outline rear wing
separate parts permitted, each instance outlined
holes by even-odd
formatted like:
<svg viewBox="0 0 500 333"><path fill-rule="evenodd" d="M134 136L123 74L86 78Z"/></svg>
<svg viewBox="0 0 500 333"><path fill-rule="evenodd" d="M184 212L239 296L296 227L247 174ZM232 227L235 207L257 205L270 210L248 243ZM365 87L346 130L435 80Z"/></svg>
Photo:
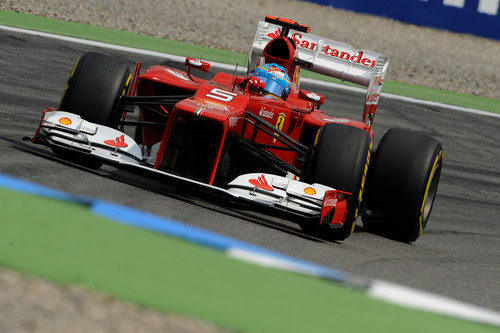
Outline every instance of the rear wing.
<svg viewBox="0 0 500 333"><path fill-rule="evenodd" d="M292 38L296 42L298 54L295 61L299 66L318 73L360 85L368 88L363 121L371 125L386 72L390 61L389 57L382 54L367 50L359 50L349 45L297 30L290 29L287 36ZM249 59L248 72L252 71L260 62L265 46L274 38L280 35L282 28L278 25L262 21L258 25Z"/></svg>

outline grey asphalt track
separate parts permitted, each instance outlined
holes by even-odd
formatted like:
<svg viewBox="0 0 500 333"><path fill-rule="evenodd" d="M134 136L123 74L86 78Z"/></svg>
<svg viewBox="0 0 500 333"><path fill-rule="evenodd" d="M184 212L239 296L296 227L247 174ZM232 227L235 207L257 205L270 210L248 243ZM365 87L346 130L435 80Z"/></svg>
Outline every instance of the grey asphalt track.
<svg viewBox="0 0 500 333"><path fill-rule="evenodd" d="M444 144L444 164L437 196L431 218L423 236L413 244L400 243L383 237L364 232L360 220L355 233L346 241L337 243L322 241L302 235L298 227L289 222L249 212L241 212L189 194L179 195L172 186L134 175L130 172L107 167L97 171L86 170L50 158L50 150L21 140L24 135L32 136L37 126L44 106L57 106L68 75L77 57L84 52L97 48L15 33L0 32L0 154L0 172L73 193L95 197L142 209L163 216L207 229L300 258L362 276L386 280L429 291L493 309L500 310L500 171L500 119L381 99L375 122L376 142L391 127L401 127L420 131L435 137ZM326 113L360 118L364 97L358 94L314 89L327 96L328 104L322 109ZM143 60L146 67L164 60L101 50L128 61L132 67L136 60Z"/></svg>

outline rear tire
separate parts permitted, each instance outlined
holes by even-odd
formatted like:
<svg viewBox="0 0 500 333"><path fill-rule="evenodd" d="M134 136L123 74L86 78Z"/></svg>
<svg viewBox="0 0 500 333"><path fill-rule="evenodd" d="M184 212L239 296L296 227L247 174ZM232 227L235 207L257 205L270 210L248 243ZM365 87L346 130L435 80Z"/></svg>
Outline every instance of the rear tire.
<svg viewBox="0 0 500 333"><path fill-rule="evenodd" d="M354 229L362 196L367 171L370 158L370 152L372 140L367 132L361 129L355 127L338 124L326 124L319 132L307 170L306 180L311 183L319 183L343 191L353 193L348 197L347 206L348 213L343 227L338 229L330 229L329 226L321 226L321 229L325 228L323 232L326 237L342 240L350 236ZM310 232L313 230L312 226L304 226L301 228L306 232Z"/></svg>
<svg viewBox="0 0 500 333"><path fill-rule="evenodd" d="M366 196L366 207L377 214L373 216L363 216L363 225L370 231L383 234L400 241L407 242L413 242L421 235L429 219L438 186L442 165L442 144L433 138L416 132L400 129L392 129L387 132L379 143L369 175Z"/></svg>
<svg viewBox="0 0 500 333"><path fill-rule="evenodd" d="M78 59L69 78L59 106L59 110L66 111L80 115L84 119L90 122L114 128L116 128L122 114L118 104L121 96L125 95L131 78L130 71L127 63L106 55L94 52L87 52Z"/></svg>

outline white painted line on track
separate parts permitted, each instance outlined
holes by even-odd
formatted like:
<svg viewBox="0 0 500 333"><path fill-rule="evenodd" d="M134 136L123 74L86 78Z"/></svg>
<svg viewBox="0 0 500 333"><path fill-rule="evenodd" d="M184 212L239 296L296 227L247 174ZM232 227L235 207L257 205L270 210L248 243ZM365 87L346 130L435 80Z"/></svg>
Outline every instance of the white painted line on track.
<svg viewBox="0 0 500 333"><path fill-rule="evenodd" d="M479 322L496 326L500 326L500 313L495 311L470 304L439 295L392 283L379 280L371 280L366 291L369 296L376 299L410 308L421 310L472 321ZM259 253L237 248L229 248L225 253L231 258L249 262L264 267L278 269L292 272L296 272L314 276L322 276L301 267L292 261L274 257L266 254Z"/></svg>
<svg viewBox="0 0 500 333"><path fill-rule="evenodd" d="M225 252L228 256L228 257L255 264L263 267L272 268L293 272L300 273L304 273L302 269L292 262L285 260L280 259L264 254L257 253L237 248L231 248Z"/></svg>
<svg viewBox="0 0 500 333"><path fill-rule="evenodd" d="M500 313L495 311L462 302L446 297L391 283L378 280L375 280L366 292L372 297L411 308L423 310L450 316L488 324L496 326L500 326Z"/></svg>
<svg viewBox="0 0 500 333"><path fill-rule="evenodd" d="M56 39L69 42L87 45L120 51L129 53L145 55L163 58L179 62L184 62L186 57L160 52L147 50L101 42L78 38L65 36L37 31L0 25L0 30L10 31L48 38ZM436 107L478 115L500 118L500 113L496 113L463 107L425 100L387 93L382 93L381 98L388 99L398 100L414 104ZM366 90L362 88L354 87L336 83L313 79L306 78L302 78L301 82L321 87L325 87L339 90L355 92L366 94ZM236 65L210 61L212 66L220 69L229 70L234 70ZM246 72L246 67L240 67L238 72Z"/></svg>

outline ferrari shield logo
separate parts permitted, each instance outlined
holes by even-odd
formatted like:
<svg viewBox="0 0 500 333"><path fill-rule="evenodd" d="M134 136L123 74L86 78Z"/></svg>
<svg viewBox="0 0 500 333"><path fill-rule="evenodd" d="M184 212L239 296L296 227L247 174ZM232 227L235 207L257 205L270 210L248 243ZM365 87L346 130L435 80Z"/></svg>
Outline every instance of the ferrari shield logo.
<svg viewBox="0 0 500 333"><path fill-rule="evenodd" d="M277 121L275 127L277 129L280 131L282 131L283 126L285 122L285 115L284 113L280 113L277 119ZM273 143L275 143L277 139L275 138L273 138ZM277 135L279 134L277 133L273 133Z"/></svg>

